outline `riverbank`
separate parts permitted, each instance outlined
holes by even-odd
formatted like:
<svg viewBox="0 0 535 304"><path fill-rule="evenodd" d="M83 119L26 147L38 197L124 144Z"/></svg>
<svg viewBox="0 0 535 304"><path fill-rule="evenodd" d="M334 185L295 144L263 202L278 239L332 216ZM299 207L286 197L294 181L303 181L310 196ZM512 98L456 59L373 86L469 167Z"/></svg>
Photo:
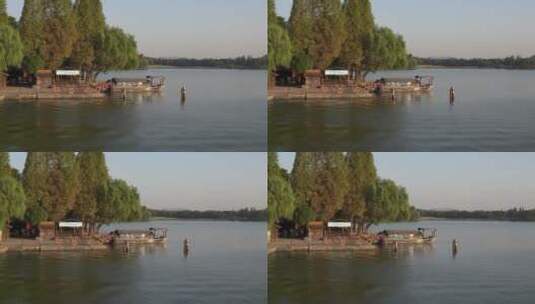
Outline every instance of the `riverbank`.
<svg viewBox="0 0 535 304"><path fill-rule="evenodd" d="M268 101L275 100L298 100L321 99L327 99L338 98L342 99L365 98L372 98L375 96L371 91L359 86L337 85L335 86L329 86L315 87L313 88L304 86L302 87L286 87L276 86L268 88Z"/></svg>
<svg viewBox="0 0 535 304"><path fill-rule="evenodd" d="M108 96L99 89L89 86L71 86L48 88L13 87L9 86L0 92L0 100L46 100L55 99L53 100L62 99L103 99Z"/></svg>
<svg viewBox="0 0 535 304"><path fill-rule="evenodd" d="M4 248L4 252L32 252L67 251L82 251L105 250L111 248L103 243L103 242L96 239L83 239L73 238L71 239L65 239L50 241L42 241L35 239L10 239L3 241L0 247L0 253L2 253L2 245Z"/></svg>
<svg viewBox="0 0 535 304"><path fill-rule="evenodd" d="M279 239L268 243L268 254L272 254L278 252L289 252L312 251L368 251L377 249L377 246L370 241L361 239L343 239L317 240L289 239Z"/></svg>

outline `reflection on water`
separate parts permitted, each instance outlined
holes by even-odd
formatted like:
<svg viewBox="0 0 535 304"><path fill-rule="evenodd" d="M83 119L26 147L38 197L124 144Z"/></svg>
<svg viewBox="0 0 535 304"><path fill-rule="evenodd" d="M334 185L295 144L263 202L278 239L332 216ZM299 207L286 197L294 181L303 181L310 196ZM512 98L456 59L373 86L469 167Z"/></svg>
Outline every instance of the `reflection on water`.
<svg viewBox="0 0 535 304"><path fill-rule="evenodd" d="M399 94L393 103L388 96L381 99L353 100L293 101L289 102L277 101L269 104L269 130L268 139L270 150L283 151L346 151L350 150L371 151L527 151L535 149L535 103L533 98L535 94L535 71L430 69L426 70L385 72L369 78L408 76L428 74L435 76L435 87L432 93L420 95L408 94ZM456 98L454 103L450 102L449 89L452 85L456 90Z"/></svg>
<svg viewBox="0 0 535 304"><path fill-rule="evenodd" d="M0 150L18 151L23 150L43 151L72 150L139 151L266 151L267 114L266 109L266 73L262 71L249 71L186 69L159 69L143 71L120 72L102 76L103 78L120 77L143 77L147 75L162 75L166 77L166 86L162 94L127 94L126 102L121 99L110 100L12 101L8 100L0 102ZM188 87L188 99L182 103L178 89L185 82Z"/></svg>
<svg viewBox="0 0 535 304"><path fill-rule="evenodd" d="M535 275L532 269L535 265L535 237L532 232L535 228L535 223L477 222L456 222L444 221L386 225L377 229L379 231L386 229L414 229L416 224L420 227L436 227L440 233L435 245L400 246L397 253L390 249L353 253L349 252L293 253L279 253L269 256L268 274L269 290L269 303L377 303L381 304L412 303L531 303L535 293L533 286ZM460 245L458 253L454 258L452 254L452 239L457 239Z"/></svg>
<svg viewBox="0 0 535 304"><path fill-rule="evenodd" d="M32 253L0 255L0 303L106 303L265 303L267 295L265 237L265 223L198 222L164 221L158 222L120 225L108 228L111 231L119 228L128 229L145 229L150 227L163 226L169 228L167 245L130 246L127 252L119 248L112 250L86 252ZM183 256L182 240L187 237L192 239L191 249L187 258Z"/></svg>

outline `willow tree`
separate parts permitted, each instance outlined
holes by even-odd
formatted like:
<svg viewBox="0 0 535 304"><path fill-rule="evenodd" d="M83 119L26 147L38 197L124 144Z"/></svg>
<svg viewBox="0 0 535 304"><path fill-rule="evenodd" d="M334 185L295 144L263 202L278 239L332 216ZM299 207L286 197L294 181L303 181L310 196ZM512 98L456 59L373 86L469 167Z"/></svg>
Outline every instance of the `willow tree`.
<svg viewBox="0 0 535 304"><path fill-rule="evenodd" d="M9 175L11 171L9 160L9 153L7 152L0 152L0 176L5 175Z"/></svg>
<svg viewBox="0 0 535 304"><path fill-rule="evenodd" d="M366 57L364 63L364 76L371 72L383 69L396 69L407 68L410 62L408 53L407 53L405 41L401 35L397 35L390 29L386 27L376 27L374 31L370 52Z"/></svg>
<svg viewBox="0 0 535 304"><path fill-rule="evenodd" d="M144 219L146 210L141 204L139 194L136 188L127 184L125 181L116 179L110 179L99 191L99 196L96 217L99 226L103 224L109 224L115 222L125 222Z"/></svg>
<svg viewBox="0 0 535 304"><path fill-rule="evenodd" d="M71 1L69 0L42 0L42 15L43 13L41 38L43 42L41 46L41 56L47 68L54 70L62 66L65 60L71 55L74 45L77 40L78 34L76 27L76 21Z"/></svg>
<svg viewBox="0 0 535 304"><path fill-rule="evenodd" d="M134 36L125 33L122 29L114 27L107 27L105 31L103 46L97 51L94 70L98 73L113 70L124 70L137 68L139 65L139 55L137 47L137 43Z"/></svg>
<svg viewBox="0 0 535 304"><path fill-rule="evenodd" d="M294 0L291 11L290 17L288 21L288 29L293 48L293 55L291 65L293 69L301 73L313 67L313 62L309 53L312 42L312 18L311 10L309 6L309 0Z"/></svg>
<svg viewBox="0 0 535 304"><path fill-rule="evenodd" d="M33 73L45 65L42 52L44 44L43 35L44 27L44 0L25 0L19 25L19 29L24 48L24 58L22 63L22 67L26 72Z"/></svg>
<svg viewBox="0 0 535 304"><path fill-rule="evenodd" d="M377 174L374 162L373 154L370 152L351 152L346 155L346 159L348 168L348 191L344 201L343 211L344 215L350 219L354 228L356 223L358 226L357 232L362 232L364 229L364 218L367 206L367 201L369 200L370 192L375 184L377 179Z"/></svg>
<svg viewBox="0 0 535 304"><path fill-rule="evenodd" d="M311 43L309 48L309 52L314 64L315 68L322 69L328 68L339 55L346 36L345 18L340 0L309 0L311 15Z"/></svg>
<svg viewBox="0 0 535 304"><path fill-rule="evenodd" d="M26 207L26 198L24 190L21 183L14 178L8 174L0 174L0 236L3 229L5 225L9 220L11 218L23 218Z"/></svg>
<svg viewBox="0 0 535 304"><path fill-rule="evenodd" d="M282 170L279 166L276 152L269 152L268 155L268 218L269 230L273 229L278 222L283 219L292 220L293 214L295 207L295 197L290 184L282 172Z"/></svg>
<svg viewBox="0 0 535 304"><path fill-rule="evenodd" d="M72 65L84 71L88 72L91 76L96 67L96 57L104 43L106 28L105 16L104 16L102 4L100 0L76 0L74 4L74 10L76 21L76 25L78 32L77 40L70 58Z"/></svg>
<svg viewBox="0 0 535 304"><path fill-rule="evenodd" d="M76 202L73 209L73 214L88 225L85 229L93 229L96 222L98 210L100 204L99 199L99 192L107 185L109 178L108 170L106 165L104 153L100 152L82 152L78 154L76 161L79 171L80 180L82 181L79 191L76 197Z"/></svg>
<svg viewBox="0 0 535 304"><path fill-rule="evenodd" d="M268 69L272 71L276 70L279 66L289 67L292 57L292 45L286 28L281 24L277 15L274 0L268 0Z"/></svg>
<svg viewBox="0 0 535 304"><path fill-rule="evenodd" d="M19 66L22 60L23 56L23 48L19 33L10 23L7 13L5 0L1 0L0 3L0 71L5 71L11 66Z"/></svg>
<svg viewBox="0 0 535 304"><path fill-rule="evenodd" d="M346 0L343 8L346 22L345 26L347 33L346 39L342 47L339 59L341 63L347 66L352 72L351 74L356 74L358 79L362 77L363 63L366 56L368 56L370 51L375 27L371 4L369 0Z"/></svg>
<svg viewBox="0 0 535 304"><path fill-rule="evenodd" d="M408 193L403 187L399 186L393 181L380 179L374 185L370 193L370 198L367 202L367 208L364 219L365 224L364 231L367 231L370 226L376 224L383 222L394 222L399 221L412 220L414 209L410 205Z"/></svg>

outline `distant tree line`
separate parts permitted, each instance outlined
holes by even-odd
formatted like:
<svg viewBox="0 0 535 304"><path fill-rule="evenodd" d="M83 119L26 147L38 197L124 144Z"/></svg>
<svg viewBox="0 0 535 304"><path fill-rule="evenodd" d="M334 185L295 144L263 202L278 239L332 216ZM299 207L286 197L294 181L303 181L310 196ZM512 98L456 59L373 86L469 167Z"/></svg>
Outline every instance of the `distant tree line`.
<svg viewBox="0 0 535 304"><path fill-rule="evenodd" d="M366 233L371 225L383 222L410 221L415 220L419 217L416 209L410 205L409 196L406 190L393 181L379 178L377 174L372 153L360 152L343 153L339 152L297 152L292 169L290 173L278 165L277 153L268 153L268 210L270 230L283 224L293 226L297 230L302 230L310 221L319 221L344 220L352 222L354 230L359 233Z"/></svg>
<svg viewBox="0 0 535 304"><path fill-rule="evenodd" d="M67 219L81 220L87 225L83 228L89 232L97 231L101 225L117 222L144 220L150 218L150 213L147 208L141 205L139 194L136 188L121 180L110 177L107 168L104 154L100 152L81 152L77 154L73 152L30 152L27 156L23 173L9 166L9 153L0 152L0 227L12 218L36 225L43 221L52 221L57 222Z"/></svg>
<svg viewBox="0 0 535 304"><path fill-rule="evenodd" d="M103 11L101 0L75 0L73 4L72 0L25 0L21 17L18 21L7 15L6 0L0 0L0 70L19 69L29 74L33 74L40 69L46 69L55 70L61 68L70 68L82 70L93 80L100 72L112 70L131 69L139 67L144 61L143 56L138 53L137 44L134 37L126 33L118 27L107 25Z"/></svg>
<svg viewBox="0 0 535 304"><path fill-rule="evenodd" d="M245 208L240 210L230 211L217 211L213 210L205 211L183 210L158 210L150 209L152 216L157 217L194 220L201 219L221 220L230 221L267 221L267 210L259 210L252 208Z"/></svg>
<svg viewBox="0 0 535 304"><path fill-rule="evenodd" d="M514 209L505 210L483 211L484 210L474 211L448 210L419 210L420 215L423 217L428 217L448 219L469 219L486 220L509 221L535 221L535 209L512 208Z"/></svg>
<svg viewBox="0 0 535 304"><path fill-rule="evenodd" d="M469 59L453 58L416 58L419 65L428 65L450 67L473 67L482 68L505 69L522 69L526 70L531 69L535 69L535 56L529 57L512 56L504 58L494 58L490 59L476 58Z"/></svg>
<svg viewBox="0 0 535 304"><path fill-rule="evenodd" d="M234 58L207 58L203 59L181 58L146 58L149 65L158 65L178 67L200 67L211 68L234 69L265 69L267 66L267 56L259 57L242 56Z"/></svg>
<svg viewBox="0 0 535 304"><path fill-rule="evenodd" d="M367 0L294 0L289 20L285 20L276 14L275 0L268 0L268 65L270 72L282 68L288 68L300 73L312 68L324 70L332 66L348 68L357 79L363 80L368 73L384 69L402 69L415 66L415 62L412 56L408 54L404 38L390 29L376 24L372 11L371 1Z"/></svg>

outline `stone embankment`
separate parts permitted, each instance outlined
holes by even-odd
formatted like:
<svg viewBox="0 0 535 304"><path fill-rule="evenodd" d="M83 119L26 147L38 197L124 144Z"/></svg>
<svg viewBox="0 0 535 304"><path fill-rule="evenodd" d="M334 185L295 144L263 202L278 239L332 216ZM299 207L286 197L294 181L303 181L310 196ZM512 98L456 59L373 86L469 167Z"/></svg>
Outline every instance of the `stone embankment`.
<svg viewBox="0 0 535 304"><path fill-rule="evenodd" d="M351 251L370 250L374 250L378 247L371 242L371 241L363 239L338 239L320 240L286 239L280 239L269 242L268 246L268 253L281 252L308 251Z"/></svg>
<svg viewBox="0 0 535 304"><path fill-rule="evenodd" d="M0 253L1 249L2 245L7 252L33 252L56 251L80 251L103 250L107 249L110 247L95 239L84 239L73 238L69 239L48 240L44 241L33 239L10 239L2 242L0 246Z"/></svg>
<svg viewBox="0 0 535 304"><path fill-rule="evenodd" d="M371 98L375 96L369 89L355 85L350 86L348 85L328 85L330 86L314 87L283 87L277 86L268 88L268 100L302 100L325 99L342 99L365 98Z"/></svg>
<svg viewBox="0 0 535 304"><path fill-rule="evenodd" d="M107 97L107 95L96 88L91 86L86 85L84 86L70 86L49 88L9 87L0 92L0 100L47 100L70 99L103 99Z"/></svg>

